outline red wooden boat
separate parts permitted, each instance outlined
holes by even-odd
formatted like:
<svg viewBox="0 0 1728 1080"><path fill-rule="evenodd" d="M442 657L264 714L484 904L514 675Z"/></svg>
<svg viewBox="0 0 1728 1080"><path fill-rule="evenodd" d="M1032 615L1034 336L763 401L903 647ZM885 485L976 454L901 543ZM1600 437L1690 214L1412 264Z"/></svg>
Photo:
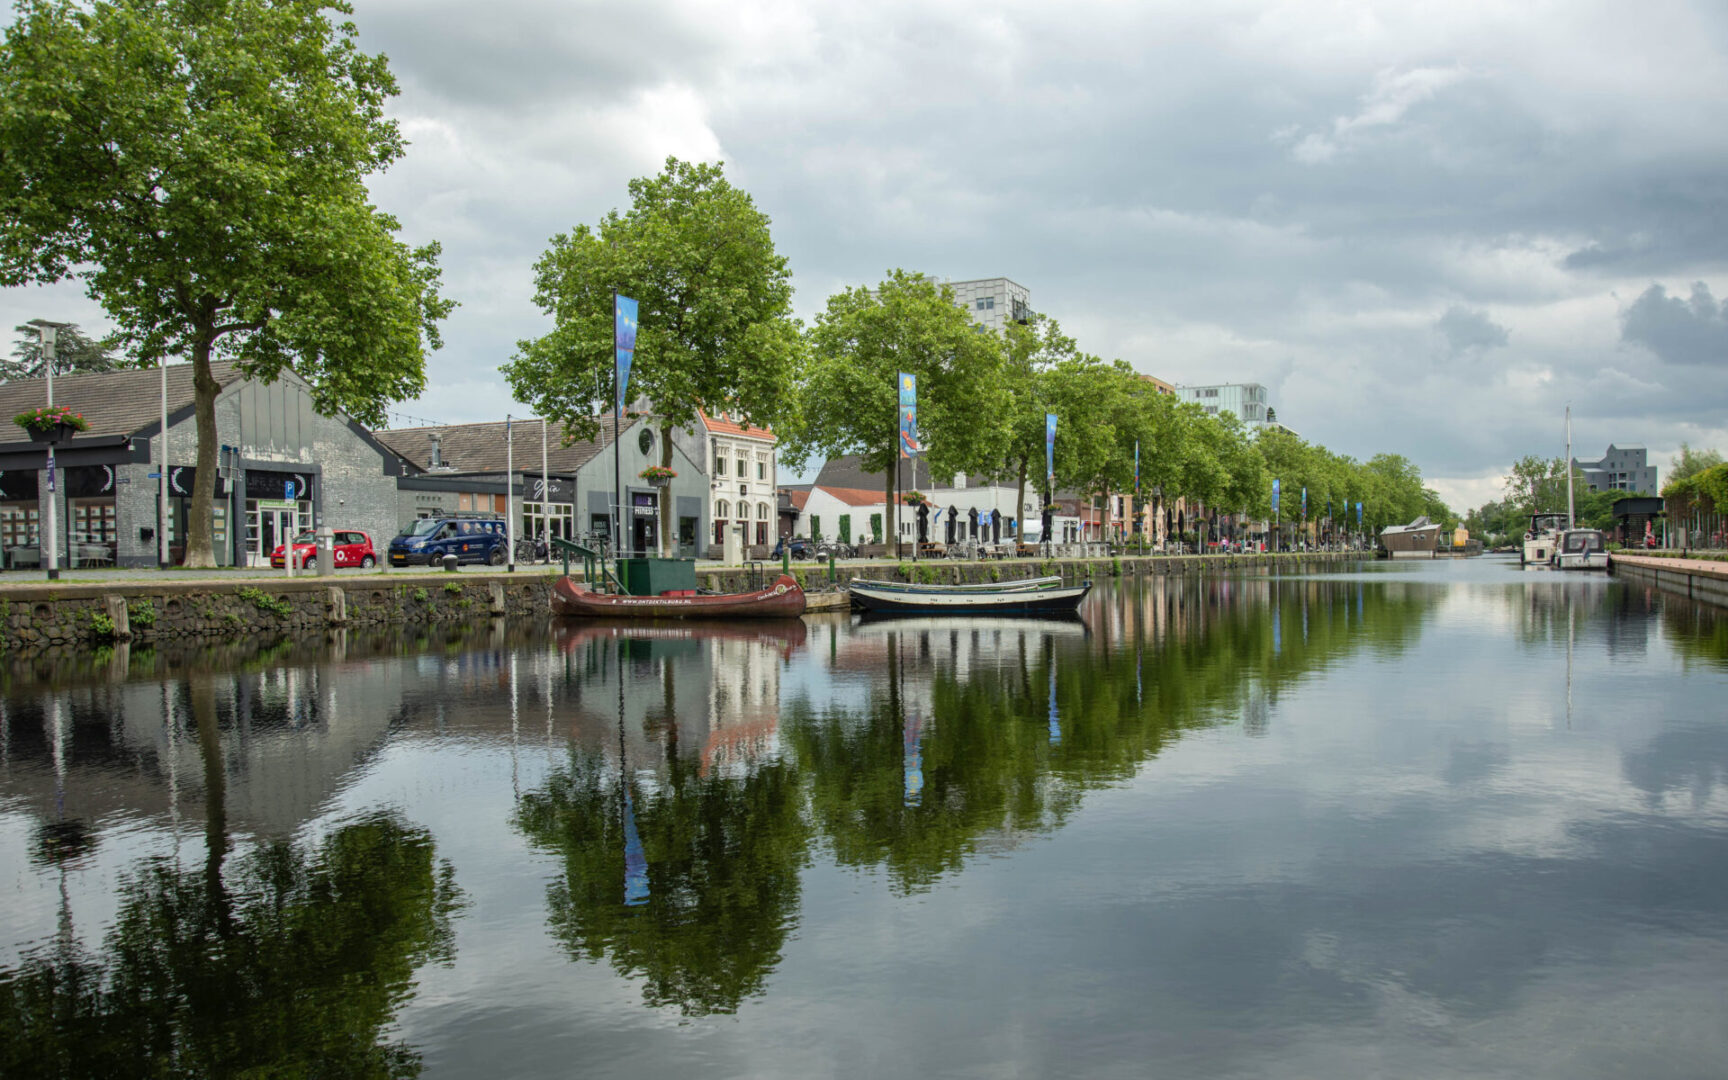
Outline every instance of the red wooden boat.
<svg viewBox="0 0 1728 1080"><path fill-rule="evenodd" d="M792 576L782 574L762 590L732 594L706 595L697 594L644 596L618 595L598 592L567 577L560 578L554 585L551 601L554 614L598 618L794 618L803 614L806 607L805 593Z"/></svg>

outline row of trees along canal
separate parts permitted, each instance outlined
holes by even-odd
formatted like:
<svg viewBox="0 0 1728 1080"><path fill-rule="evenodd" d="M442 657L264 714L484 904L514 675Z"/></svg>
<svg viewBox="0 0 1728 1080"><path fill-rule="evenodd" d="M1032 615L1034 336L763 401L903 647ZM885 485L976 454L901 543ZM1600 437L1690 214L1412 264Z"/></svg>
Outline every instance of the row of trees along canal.
<svg viewBox="0 0 1728 1080"><path fill-rule="evenodd" d="M397 86L383 59L359 52L353 24L333 25L324 12L348 6L238 0L218 5L93 3L86 12L55 0L22 0L0 53L8 106L0 112L0 285L80 279L117 326L111 341L139 366L188 357L194 368L197 480L188 515L187 565L212 564L211 513L218 446L212 359L229 358L246 374L269 382L289 366L311 385L314 407L379 425L389 404L425 390L425 359L454 303L442 296L437 243L411 248L398 239L399 223L367 202L366 179L402 157L406 144L383 108ZM1251 440L1241 425L1168 400L1127 366L1084 353L1051 319L1033 318L1001 335L981 333L938 283L898 270L877 286L837 293L807 330L792 314L792 275L751 196L727 183L720 166L669 161L663 173L629 183L630 207L556 237L535 267L536 301L553 321L551 332L524 342L503 370L515 394L577 438L594 437L613 373L611 297L622 292L641 303L632 391L665 426L690 426L701 409L776 428L783 462L796 470L816 454L861 453L866 468L882 471L894 536L897 372L918 375L920 428L932 476L990 475L1037 483L1046 411L1058 415L1056 485L1106 496L1132 489L1134 445L1142 448L1142 489L1253 517L1269 517L1271 479L1281 478L1292 509L1306 487L1311 520L1360 500L1370 524L1450 514L1405 458L1384 453L1363 464L1275 430ZM659 535L674 537L668 499ZM662 463L671 466L672 443L661 439Z"/></svg>

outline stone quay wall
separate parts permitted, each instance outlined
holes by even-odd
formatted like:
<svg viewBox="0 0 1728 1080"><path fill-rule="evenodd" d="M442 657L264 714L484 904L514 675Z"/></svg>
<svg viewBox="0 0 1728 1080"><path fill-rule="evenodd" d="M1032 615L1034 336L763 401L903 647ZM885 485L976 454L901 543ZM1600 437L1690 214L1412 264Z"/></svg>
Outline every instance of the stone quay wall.
<svg viewBox="0 0 1728 1080"><path fill-rule="evenodd" d="M331 628L448 622L499 617L542 616L547 613L553 576L546 574L397 574L291 578L242 578L229 582L207 580L64 585L48 582L0 589L0 642L8 652L55 646L101 644L110 641L150 642L192 638L310 636Z"/></svg>
<svg viewBox="0 0 1728 1080"><path fill-rule="evenodd" d="M1614 576L1653 584L1663 590L1728 609L1728 563L1698 560L1615 554L1610 556L1610 570Z"/></svg>
<svg viewBox="0 0 1728 1080"><path fill-rule="evenodd" d="M544 618L549 614L551 589L558 572L540 569L516 573L402 573L296 577L137 581L91 584L35 583L0 587L0 648L10 652L121 641L139 642L256 637L311 637L332 628L447 623L495 618ZM1116 577L1287 569L1351 562L1371 557L1358 552L1217 556L1167 556L967 562L943 560L917 562L837 564L832 584L825 563L795 563L793 573L811 593L838 592L852 578L950 584L1007 581L1055 575L1070 583ZM719 592L740 592L751 586L750 570L714 568L697 571L698 585ZM764 564L763 573L770 580L780 572L779 564Z"/></svg>

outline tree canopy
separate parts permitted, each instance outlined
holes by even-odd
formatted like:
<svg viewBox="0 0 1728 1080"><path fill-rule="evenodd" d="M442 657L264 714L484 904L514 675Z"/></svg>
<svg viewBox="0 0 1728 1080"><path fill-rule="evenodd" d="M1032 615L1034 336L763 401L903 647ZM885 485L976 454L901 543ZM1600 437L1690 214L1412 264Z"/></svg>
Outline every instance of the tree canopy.
<svg viewBox="0 0 1728 1080"><path fill-rule="evenodd" d="M334 24L326 12L352 13L342 0L95 0L21 0L0 51L0 285L79 279L117 325L115 339L145 365L171 355L193 362L198 445L196 486L189 513L186 563L212 563L210 523L217 453L212 358L233 359L246 374L270 382L289 366L308 383L314 407L380 424L387 404L422 392L426 349L440 345L437 324L453 306L440 295L436 243L413 250L397 239L398 223L369 203L364 179L402 156L404 143L383 105L397 88L383 58L359 52L353 23Z"/></svg>
<svg viewBox="0 0 1728 1080"><path fill-rule="evenodd" d="M810 332L812 356L801 390L798 420L782 444L781 459L797 468L814 452L832 456L859 453L865 471L885 474L889 537L899 536L893 513L898 459L898 374L905 371L917 377L917 429L931 477L996 470L1006 458L1009 431L1004 422L1012 398L1002 373L1004 358L998 337L978 332L968 313L956 304L950 288L915 274L896 269L873 290L852 287L832 296Z"/></svg>
<svg viewBox="0 0 1728 1080"><path fill-rule="evenodd" d="M661 174L629 181L630 208L610 211L595 228L584 224L556 236L535 266L536 302L555 321L552 331L537 339L519 341L517 355L502 368L519 400L532 403L544 416L561 421L568 438L592 438L599 428L599 411L613 398L614 344L613 302L621 294L637 300L639 325L628 390L630 399L646 398L654 415L674 429L694 425L699 411L728 414L763 427L778 424L788 415L792 386L804 350L801 328L791 313L792 286L786 260L775 251L768 218L745 191L728 183L721 164L689 163L669 156ZM673 540L671 500L661 500L662 548ZM661 439L661 465L670 467L674 457L671 439Z"/></svg>
<svg viewBox="0 0 1728 1080"><path fill-rule="evenodd" d="M111 371L123 363L109 351L105 343L91 339L76 325L58 327L55 349L53 373L58 375ZM46 371L42 342L39 333L20 331L9 359L0 360L0 383L45 377Z"/></svg>

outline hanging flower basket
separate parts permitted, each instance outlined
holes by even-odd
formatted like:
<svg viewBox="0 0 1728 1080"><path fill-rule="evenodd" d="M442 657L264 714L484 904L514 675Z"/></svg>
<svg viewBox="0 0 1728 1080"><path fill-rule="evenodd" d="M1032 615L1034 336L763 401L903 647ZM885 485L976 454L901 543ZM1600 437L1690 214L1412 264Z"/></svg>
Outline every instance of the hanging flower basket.
<svg viewBox="0 0 1728 1080"><path fill-rule="evenodd" d="M901 498L904 503L911 506L920 506L928 503L928 498L924 493L917 491L910 491L902 494Z"/></svg>
<svg viewBox="0 0 1728 1080"><path fill-rule="evenodd" d="M638 476L654 487L666 487L677 474L675 470L662 466L650 466L642 471Z"/></svg>
<svg viewBox="0 0 1728 1080"><path fill-rule="evenodd" d="M88 430L88 425L84 417L65 406L43 406L18 414L13 421L26 432L33 441L54 443L69 439L74 433Z"/></svg>

